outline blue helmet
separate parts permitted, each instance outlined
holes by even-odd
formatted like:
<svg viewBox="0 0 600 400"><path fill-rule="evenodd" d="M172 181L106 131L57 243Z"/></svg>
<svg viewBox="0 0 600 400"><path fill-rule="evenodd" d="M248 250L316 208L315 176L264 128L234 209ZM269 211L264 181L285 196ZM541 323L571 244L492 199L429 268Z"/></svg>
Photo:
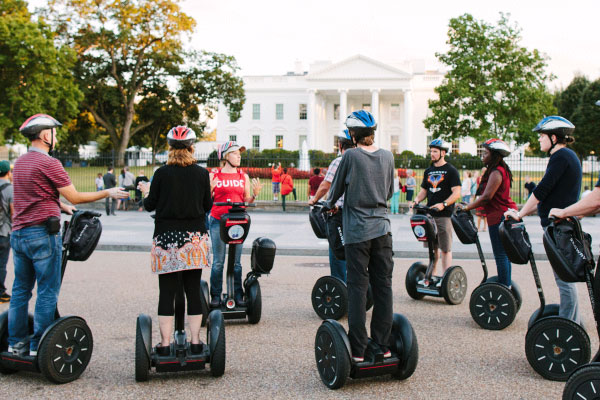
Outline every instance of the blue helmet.
<svg viewBox="0 0 600 400"><path fill-rule="evenodd" d="M350 134L348 129L345 129L338 133L338 139L342 140L346 140L352 142L352 138Z"/></svg>
<svg viewBox="0 0 600 400"><path fill-rule="evenodd" d="M372 114L365 110L358 110L360 111L355 111L350 114L347 118L345 122L346 127L350 129L353 128L370 128L374 130L377 128L377 124Z"/></svg>
<svg viewBox="0 0 600 400"><path fill-rule="evenodd" d="M549 116L544 118L534 127L532 131L546 134L551 135L555 135L558 137L562 137L571 136L573 131L574 131L575 127L571 122L564 118L559 116Z"/></svg>
<svg viewBox="0 0 600 400"><path fill-rule="evenodd" d="M431 148L439 148L437 149L442 150L446 151L447 154L449 150L449 145L441 139L437 138L439 139L435 139L430 142L428 147Z"/></svg>

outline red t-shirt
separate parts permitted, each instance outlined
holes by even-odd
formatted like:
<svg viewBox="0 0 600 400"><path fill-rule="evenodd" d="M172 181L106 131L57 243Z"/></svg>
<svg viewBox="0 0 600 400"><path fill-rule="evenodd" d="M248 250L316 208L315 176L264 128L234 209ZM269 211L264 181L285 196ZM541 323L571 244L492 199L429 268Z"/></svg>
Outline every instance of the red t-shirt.
<svg viewBox="0 0 600 400"><path fill-rule="evenodd" d="M315 195L318 188L324 179L324 177L322 176L313 175L309 180L310 193L310 197Z"/></svg>
<svg viewBox="0 0 600 400"><path fill-rule="evenodd" d="M495 169L500 172L502 176L502 182L501 184L492 198L483 208L487 216L488 225L495 225L501 222L503 214L510 208L517 209L517 206L510 196L510 178L507 171L501 166L499 166ZM483 188L483 192L488 181L482 182Z"/></svg>
<svg viewBox="0 0 600 400"><path fill-rule="evenodd" d="M13 174L14 200L13 231L42 223L52 216L60 217L60 203L58 189L71 185L71 181L60 161L41 151L31 150L29 152L19 157L15 163Z"/></svg>
<svg viewBox="0 0 600 400"><path fill-rule="evenodd" d="M245 184L245 174L240 170L236 173L222 173L220 169L219 171L213 174L217 182L213 192L213 203L230 201L233 202L244 202ZM221 219L221 216L228 212L231 207L227 206L219 206L213 205L211 212L211 216L216 219Z"/></svg>
<svg viewBox="0 0 600 400"><path fill-rule="evenodd" d="M276 170L272 165L271 169L272 173L272 182L276 182L277 183L281 181L281 177L282 169L281 167L278 167Z"/></svg>

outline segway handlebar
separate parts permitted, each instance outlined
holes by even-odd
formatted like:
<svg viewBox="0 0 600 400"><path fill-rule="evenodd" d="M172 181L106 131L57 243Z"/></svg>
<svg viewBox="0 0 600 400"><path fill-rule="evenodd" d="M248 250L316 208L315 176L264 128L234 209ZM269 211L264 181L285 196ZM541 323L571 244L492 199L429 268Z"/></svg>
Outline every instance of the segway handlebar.
<svg viewBox="0 0 600 400"><path fill-rule="evenodd" d="M432 207L430 207L418 204L419 203L415 203L412 208L416 211L423 211L425 212L438 211L438 210Z"/></svg>
<svg viewBox="0 0 600 400"><path fill-rule="evenodd" d="M242 207L256 207L256 204L254 203L242 202L214 202L216 203L212 203L216 206L223 206Z"/></svg>

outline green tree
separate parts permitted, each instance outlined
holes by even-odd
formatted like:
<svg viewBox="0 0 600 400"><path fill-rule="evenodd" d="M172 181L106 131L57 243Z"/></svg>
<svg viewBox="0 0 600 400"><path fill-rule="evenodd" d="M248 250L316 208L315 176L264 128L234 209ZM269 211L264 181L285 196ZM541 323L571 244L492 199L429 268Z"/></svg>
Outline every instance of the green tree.
<svg viewBox="0 0 600 400"><path fill-rule="evenodd" d="M64 123L67 123L78 114L78 104L82 98L82 94L75 83L71 72L76 60L75 53L66 46L55 46L54 34L47 24L33 20L25 2L21 0L3 0L0 4L0 99L0 141L11 138L22 139L17 129L25 119L36 113L50 114Z"/></svg>
<svg viewBox="0 0 600 400"><path fill-rule="evenodd" d="M586 157L593 151L597 154L600 150L599 145L600 141L598 139L600 132L600 107L594 104L600 99L600 79L590 83L582 93L580 102L571 119L576 127L574 133L575 141L571 146L573 149L581 158Z"/></svg>
<svg viewBox="0 0 600 400"><path fill-rule="evenodd" d="M46 17L53 22L64 41L77 49L78 61L75 71L79 84L85 95L82 106L93 115L95 122L108 134L121 162L132 137L155 123L156 118L142 119L136 111L143 97L155 95L151 89L163 87L192 74L206 72L205 64L189 66L192 62L208 61L197 54L188 59L183 49L182 40L185 35L191 34L195 25L194 19L181 11L178 0L96 0L92 2L84 0L51 0ZM221 56L222 71L228 69L227 73L214 78L209 84L214 84L220 79L227 82L215 86L226 92L211 91L212 87L207 87L205 92L214 95L208 99L202 98L209 105L220 100L233 109L234 117L243 104L243 97L234 88L241 88L241 80L234 76L237 68L232 58ZM202 84L195 81L198 90ZM191 109L187 116L193 119Z"/></svg>
<svg viewBox="0 0 600 400"><path fill-rule="evenodd" d="M447 41L449 48L446 54L435 53L439 60L450 68L444 82L435 89L439 99L428 101L432 114L423 121L425 126L434 136L450 140L472 136L478 143L490 137L497 137L520 144L527 143L536 138L531 130L542 116L554 113L553 98L544 84L553 77L545 73L546 59L536 50L530 51L519 45L521 28L510 23L508 16L502 14L496 26L475 19L469 13L450 20Z"/></svg>
<svg viewBox="0 0 600 400"><path fill-rule="evenodd" d="M576 76L567 87L567 88L555 95L555 105L557 109L557 114L571 121L576 110L579 106L581 102L583 93L590 83L590 81L584 76Z"/></svg>

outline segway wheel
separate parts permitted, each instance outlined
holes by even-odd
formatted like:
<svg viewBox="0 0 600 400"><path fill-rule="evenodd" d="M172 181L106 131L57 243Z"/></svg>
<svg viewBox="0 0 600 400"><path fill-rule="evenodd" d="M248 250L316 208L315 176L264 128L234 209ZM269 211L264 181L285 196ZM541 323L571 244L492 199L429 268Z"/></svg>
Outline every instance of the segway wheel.
<svg viewBox="0 0 600 400"><path fill-rule="evenodd" d="M251 324L256 324L260 321L262 312L262 302L261 289L258 280L255 280L252 284L247 291L248 302L247 313L248 322Z"/></svg>
<svg viewBox="0 0 600 400"><path fill-rule="evenodd" d="M8 348L8 311L6 311L0 315L0 351L6 351ZM0 361L0 373L6 375L13 374L19 371L3 366L1 359ZM28 318L28 331L30 335L33 334L34 328L33 315L29 313Z"/></svg>
<svg viewBox="0 0 600 400"><path fill-rule="evenodd" d="M540 310L539 308L532 314L528 322L528 329L530 329L535 322L539 319L547 317L551 317L558 316L559 312L559 305L557 304L547 304L544 308L543 315L538 318L538 317Z"/></svg>
<svg viewBox="0 0 600 400"><path fill-rule="evenodd" d="M417 281L424 279L427 268L424 264L420 262L416 262L408 269L407 274L405 280L405 285L407 292L412 299L418 300L422 299L425 295L421 293L417 292Z"/></svg>
<svg viewBox="0 0 600 400"><path fill-rule="evenodd" d="M210 350L210 372L213 377L219 377L223 375L225 370L226 354L226 349L225 328L224 319L220 310L215 310L211 312L211 314L216 313L214 317L209 317L209 320L207 328L207 344Z"/></svg>
<svg viewBox="0 0 600 400"><path fill-rule="evenodd" d="M536 322L527 332L525 344L525 350L528 361L536 372L546 379L558 381L566 381L571 373L577 368L589 362L591 353L590 340L587 334L579 325L572 321L561 317L548 317Z"/></svg>
<svg viewBox="0 0 600 400"><path fill-rule="evenodd" d="M562 399L565 400L600 399L600 363L591 363L576 370L569 378L565 386Z"/></svg>
<svg viewBox="0 0 600 400"><path fill-rule="evenodd" d="M522 304L522 296L521 291L518 285L513 281L511 281L511 288L510 288L515 299L517 303L517 313L520 309ZM498 276L493 276L489 278L488 278L485 283L499 283Z"/></svg>
<svg viewBox="0 0 600 400"><path fill-rule="evenodd" d="M39 367L43 375L52 382L59 383L67 383L76 380L85 370L91 358L93 347L93 339L91 330L83 319L76 317L69 317L55 324L50 330L40 345L38 352L38 359Z"/></svg>
<svg viewBox="0 0 600 400"><path fill-rule="evenodd" d="M139 316L136 322L135 360L135 378L137 382L144 382L148 381L149 377L150 363L150 354L148 354L147 349L142 330L143 329L140 323ZM151 338L151 332L145 336ZM149 343L149 347L151 348L153 344Z"/></svg>
<svg viewBox="0 0 600 400"><path fill-rule="evenodd" d="M349 376L351 366L348 351L341 336L331 324L326 322L321 325L318 330L315 341L315 355L318 371L322 381L329 389L338 389L344 386Z"/></svg>
<svg viewBox="0 0 600 400"><path fill-rule="evenodd" d="M512 291L504 285L497 283L489 283L487 282L477 287L471 294L469 306L471 315L474 321L481 327L488 330L501 330L509 326L515 319L517 312L517 302Z"/></svg>
<svg viewBox="0 0 600 400"><path fill-rule="evenodd" d="M461 304L466 295L467 289L467 277L463 269L459 266L453 266L448 269L444 275L442 283L442 295L448 304L455 305Z"/></svg>
<svg viewBox="0 0 600 400"><path fill-rule="evenodd" d="M314 311L322 319L332 319L337 320L343 317L347 314L348 302L347 286L340 279L330 276L324 276L317 280L312 290L311 299Z"/></svg>
<svg viewBox="0 0 600 400"><path fill-rule="evenodd" d="M201 325L202 327L206 326L207 317L210 312L210 303L209 288L208 284L205 280L201 280L200 284L201 290L201 304L202 316Z"/></svg>
<svg viewBox="0 0 600 400"><path fill-rule="evenodd" d="M412 376L417 367L419 354L417 338L414 330L407 318L400 314L394 314L392 330L392 337L394 341L393 346L392 346L400 358L401 362L393 376L400 380L404 380Z"/></svg>

